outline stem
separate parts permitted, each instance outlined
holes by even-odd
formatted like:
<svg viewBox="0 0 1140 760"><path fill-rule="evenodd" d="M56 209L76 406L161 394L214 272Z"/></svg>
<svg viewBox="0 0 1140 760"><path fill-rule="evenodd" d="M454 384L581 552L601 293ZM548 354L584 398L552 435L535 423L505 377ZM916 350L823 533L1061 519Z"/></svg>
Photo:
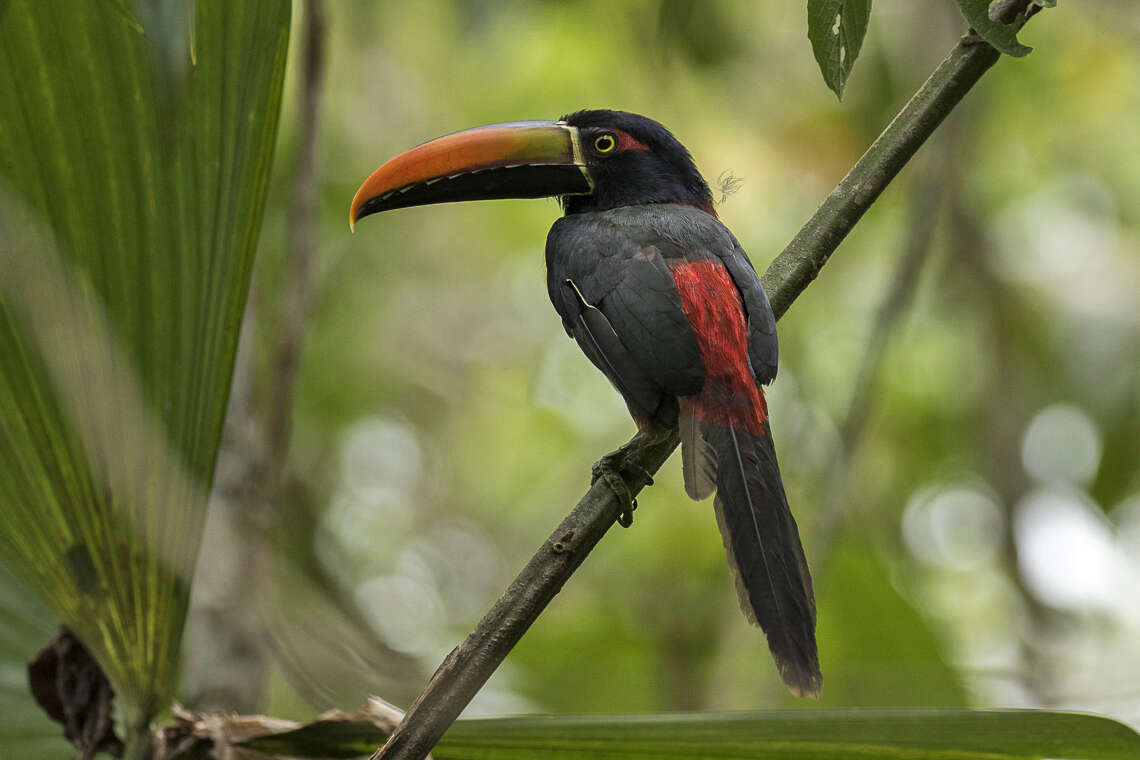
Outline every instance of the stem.
<svg viewBox="0 0 1140 760"><path fill-rule="evenodd" d="M599 479L543 544L467 639L447 656L421 694L411 706L378 757L423 758L450 725L615 521L620 513L619 501L604 480ZM639 433L622 448L621 475L634 495L650 482L649 472L656 472L680 442L677 430L668 430L656 436ZM417 716L413 722L407 716Z"/></svg>
<svg viewBox="0 0 1140 760"><path fill-rule="evenodd" d="M620 514L617 496L599 479L543 545L468 638L449 654L386 743L372 756L373 760L418 760L423 759ZM964 37L891 122L768 269L762 279L777 319L783 315L878 196L968 91L1001 56L991 45ZM632 494L638 494L679 443L676 431L655 438L639 433L623 449L621 473ZM1024 10L1030 0L1013 0L1012 5Z"/></svg>
<svg viewBox="0 0 1140 760"><path fill-rule="evenodd" d="M152 743L153 739L150 727L150 719L145 717L132 716L130 710L127 711L125 729L126 737L122 760L150 760L152 756Z"/></svg>
<svg viewBox="0 0 1140 760"><path fill-rule="evenodd" d="M293 395L306 332L307 321L316 287L316 251L315 222L317 215L320 165L317 147L325 68L326 14L323 0L308 0L306 5L305 48L303 78L301 86L301 124L298 132L299 154L290 207L289 230L290 246L284 298L277 316L282 329L276 350L270 408L265 422L268 466L275 473L267 478L269 499L276 499L290 444Z"/></svg>
<svg viewBox="0 0 1140 760"><path fill-rule="evenodd" d="M839 432L834 459L836 463L827 481L819 507L812 541L813 559L817 572L827 563L836 538L846 523L852 521L852 505L849 498L848 482L865 428L874 408L874 393L881 363L892 335L899 326L912 300L923 268L929 258L945 190L956 180L946 172L951 163L957 141L952 123L939 137L937 154L929 154L923 174L913 192L908 235L898 259L896 270L874 322L867 346Z"/></svg>
<svg viewBox="0 0 1140 760"><path fill-rule="evenodd" d="M282 521L281 495L287 472L291 428L293 393L303 348L309 310L315 289L316 249L314 226L320 182L320 162L317 148L325 67L326 18L323 0L306 0L299 100L298 157L286 227L289 244L281 302L273 324L280 326L278 340L272 348L272 371L268 405L259 411L254 392L257 344L259 276L254 281L243 317L220 456L231 464L220 469L213 489L188 628L186 696L196 709L224 709L253 714L265 705L271 653L267 645L266 602L273 582L273 527ZM215 561L220 547L241 547L223 562Z"/></svg>
<svg viewBox="0 0 1140 760"><path fill-rule="evenodd" d="M1001 54L988 44L968 44L960 42L890 123L778 257L770 265L762 279L777 319L815 277L834 251L871 205L968 91L999 58Z"/></svg>

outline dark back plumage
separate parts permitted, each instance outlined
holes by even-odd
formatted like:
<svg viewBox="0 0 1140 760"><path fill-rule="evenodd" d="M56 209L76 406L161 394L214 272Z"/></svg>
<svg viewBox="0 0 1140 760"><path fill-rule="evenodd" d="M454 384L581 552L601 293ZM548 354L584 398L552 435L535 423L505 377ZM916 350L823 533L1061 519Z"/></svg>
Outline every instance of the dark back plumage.
<svg viewBox="0 0 1140 760"><path fill-rule="evenodd" d="M555 224L547 240L548 288L568 332L622 394L640 427L680 426L686 493L699 500L716 492L715 509L744 615L764 631L781 675L796 695L818 695L822 682L814 633L816 620L811 579L797 528L782 486L762 385L775 377L778 352L774 316L757 274L736 239L714 215L710 190L688 151L660 122L622 111L590 110L569 114L562 119L579 130L582 153L595 186L593 194L563 197L566 215ZM596 141L611 149L607 132L621 149L598 150Z"/></svg>

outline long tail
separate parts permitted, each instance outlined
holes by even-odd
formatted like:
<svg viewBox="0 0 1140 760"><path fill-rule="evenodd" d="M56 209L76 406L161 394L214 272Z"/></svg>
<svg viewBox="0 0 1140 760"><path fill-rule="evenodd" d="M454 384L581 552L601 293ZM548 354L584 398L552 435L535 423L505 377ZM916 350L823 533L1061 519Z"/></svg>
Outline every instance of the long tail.
<svg viewBox="0 0 1140 760"><path fill-rule="evenodd" d="M768 421L766 400L752 370L748 354L747 321L740 293L727 269L717 260L678 261L671 266L683 309L699 345L705 373L700 393L680 398L679 420L686 491L694 499L706 498L715 488L717 517L744 615L764 630L779 672L792 691L801 696L818 696L822 682L815 639L816 614L811 581L797 527L784 493Z"/></svg>
<svg viewBox="0 0 1140 760"><path fill-rule="evenodd" d="M822 683L815 637L816 614L812 585L797 527L784 492L767 417L766 405L761 391L756 409L738 396L735 400L736 413L725 407L723 395L712 414L706 394L681 399L682 452L687 493L695 499L705 498L716 487L715 509L742 610L749 621L762 627L782 678L797 696L818 696Z"/></svg>

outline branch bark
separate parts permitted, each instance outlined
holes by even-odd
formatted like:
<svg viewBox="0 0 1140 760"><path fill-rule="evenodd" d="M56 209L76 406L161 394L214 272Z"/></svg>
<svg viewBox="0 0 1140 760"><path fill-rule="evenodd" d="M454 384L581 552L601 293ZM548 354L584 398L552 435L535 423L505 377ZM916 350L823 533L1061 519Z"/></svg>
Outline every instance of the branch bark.
<svg viewBox="0 0 1140 760"><path fill-rule="evenodd" d="M266 419L267 452L271 468L277 468L269 497L276 499L290 443L293 394L306 333L308 317L316 287L316 253L315 222L317 215L319 183L318 136L325 68L326 17L323 0L308 0L305 32L305 53L303 61L301 124L298 133L299 155L290 208L289 230L290 244L286 289L278 315L281 333L274 359L275 369L269 413Z"/></svg>
<svg viewBox="0 0 1140 760"><path fill-rule="evenodd" d="M468 638L448 655L386 743L372 756L372 760L421 760L436 743L618 517L620 508L617 498L603 480L598 480L545 542ZM800 293L813 281L826 261L874 201L970 89L1001 56L995 48L968 35L962 39L891 122L767 270L762 279L777 318L781 317ZM640 433L624 446L619 470L631 493L637 495L678 445L676 430L654 437ZM1014 0L1005 4L1023 13L1031 0Z"/></svg>

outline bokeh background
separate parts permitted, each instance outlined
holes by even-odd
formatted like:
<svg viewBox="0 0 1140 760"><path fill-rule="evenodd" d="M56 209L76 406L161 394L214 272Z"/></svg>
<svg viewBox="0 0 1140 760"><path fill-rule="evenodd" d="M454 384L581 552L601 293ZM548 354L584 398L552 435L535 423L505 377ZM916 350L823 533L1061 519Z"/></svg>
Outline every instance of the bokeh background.
<svg viewBox="0 0 1140 760"><path fill-rule="evenodd" d="M552 118L588 106L640 111L665 123L689 148L709 181L740 180L717 209L762 271L965 30L952 1L880 2L842 103L824 86L808 44L803 3L708 0L539 2L436 1L408 3L329 2L317 149L313 261L299 270L289 255L296 243L295 189L306 103L301 96L304 5L298 7L278 152L189 631L183 697L189 704L306 718L327 707L355 708L370 693L406 706L438 662L469 630L587 487L591 464L635 431L619 398L565 335L546 295L542 245L559 209L554 201L501 201L410 209L369 218L348 234L347 203L367 173L400 150L444 133L495 121ZM465 714L878 706L1043 706L1099 711L1140 727L1140 18L1130 0L1090 0L1039 13L1020 35L1033 54L999 62L877 203L780 323L782 365L769 399L782 471L816 580L824 693L819 702L795 702L779 684L762 635L741 617L710 504L685 499L677 455L642 496L633 529L611 531ZM282 340L301 348L285 426L273 402ZM281 476L272 500L250 509L248 483L270 469ZM289 442L286 454L264 434L273 428ZM308 282L298 310L295 277Z"/></svg>
<svg viewBox="0 0 1140 760"><path fill-rule="evenodd" d="M1097 710L1140 724L1140 169L1140 19L1126 1L1070 4L1037 16L1021 35L1034 54L1001 61L877 204L781 322L782 365L770 399L784 476L816 576L825 692L819 703L796 704L778 683L762 635L745 623L737 607L710 504L687 501L674 460L645 494L633 530L612 532L516 649L468 714L532 711L616 712L712 708L957 705L1050 706ZM331 3L321 125L316 281L295 394L287 495L278 508L291 547L301 545L350 618L429 671L461 639L587 487L591 463L634 432L621 401L563 332L544 290L543 244L558 209L553 201L504 201L412 209L368 219L349 235L346 208L358 183L389 156L434 136L482 123L557 116L587 106L651 114L679 135L711 182L729 172L741 185L717 210L763 269L955 42L964 27L950 2L880 3L842 104L824 87L806 39L805 8L785 2L461 2ZM295 50L254 292L253 405L273 374L274 313L287 291L291 179L298 149L300 50ZM361 652L337 651L336 635L312 640L284 635L277 645L304 661L323 640L337 668L308 667L300 694L294 669L273 669L268 710L304 716L314 688L352 707L370 688ZM217 564L226 544L206 541L201 568ZM308 627L321 616L300 606L288 618ZM395 702L418 690L417 683L393 683Z"/></svg>

